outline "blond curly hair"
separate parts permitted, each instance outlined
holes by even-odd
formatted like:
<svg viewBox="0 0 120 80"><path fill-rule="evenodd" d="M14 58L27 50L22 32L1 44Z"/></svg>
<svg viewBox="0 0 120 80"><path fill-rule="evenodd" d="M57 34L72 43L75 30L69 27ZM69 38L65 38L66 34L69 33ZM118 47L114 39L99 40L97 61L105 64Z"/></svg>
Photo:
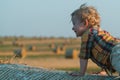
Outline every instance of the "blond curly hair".
<svg viewBox="0 0 120 80"><path fill-rule="evenodd" d="M100 26L100 17L98 11L92 6L86 6L86 4L82 4L79 9L75 10L71 15L73 17L74 16L79 17L77 18L81 20L79 21L85 22L83 21L88 20L88 23L89 27L96 26L96 24L99 28Z"/></svg>

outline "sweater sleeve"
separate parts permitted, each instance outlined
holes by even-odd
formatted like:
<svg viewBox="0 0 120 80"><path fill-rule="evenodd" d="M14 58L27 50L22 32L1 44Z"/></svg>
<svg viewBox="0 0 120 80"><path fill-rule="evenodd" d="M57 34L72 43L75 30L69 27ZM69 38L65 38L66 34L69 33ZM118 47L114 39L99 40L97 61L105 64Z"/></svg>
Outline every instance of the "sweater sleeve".
<svg viewBox="0 0 120 80"><path fill-rule="evenodd" d="M79 57L83 59L88 59L87 54L88 56L87 49L87 44L89 37L89 31L88 31L86 32L85 32L81 38L81 45Z"/></svg>

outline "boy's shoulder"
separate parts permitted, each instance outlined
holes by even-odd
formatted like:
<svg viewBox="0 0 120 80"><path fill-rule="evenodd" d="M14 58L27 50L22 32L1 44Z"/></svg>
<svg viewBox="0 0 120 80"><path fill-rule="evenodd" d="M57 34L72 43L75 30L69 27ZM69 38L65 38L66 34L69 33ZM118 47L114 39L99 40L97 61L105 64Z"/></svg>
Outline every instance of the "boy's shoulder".
<svg viewBox="0 0 120 80"><path fill-rule="evenodd" d="M91 27L93 28L89 28L89 34L93 34L92 35L99 33L100 29L101 28L95 27Z"/></svg>
<svg viewBox="0 0 120 80"><path fill-rule="evenodd" d="M109 35L111 34L105 30L103 30L99 27L92 27L94 28L90 28L89 32L94 35L96 34L99 35L106 35L104 34Z"/></svg>
<svg viewBox="0 0 120 80"><path fill-rule="evenodd" d="M91 34L93 35L94 39L99 40L105 41L105 42L113 44L120 43L120 39L115 37L110 34L111 33L105 30L103 30L99 27L97 28L91 28L90 33Z"/></svg>

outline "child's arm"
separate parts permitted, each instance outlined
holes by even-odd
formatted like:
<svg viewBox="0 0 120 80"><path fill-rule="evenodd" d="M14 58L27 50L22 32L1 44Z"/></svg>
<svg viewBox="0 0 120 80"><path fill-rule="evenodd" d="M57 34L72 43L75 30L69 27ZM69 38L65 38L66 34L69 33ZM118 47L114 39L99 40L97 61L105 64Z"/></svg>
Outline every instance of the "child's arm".
<svg viewBox="0 0 120 80"><path fill-rule="evenodd" d="M75 76L84 76L87 68L88 59L80 59L80 72L76 72L70 73L70 75Z"/></svg>
<svg viewBox="0 0 120 80"><path fill-rule="evenodd" d="M89 59L80 59L80 72L81 76L84 76L87 68L88 60Z"/></svg>

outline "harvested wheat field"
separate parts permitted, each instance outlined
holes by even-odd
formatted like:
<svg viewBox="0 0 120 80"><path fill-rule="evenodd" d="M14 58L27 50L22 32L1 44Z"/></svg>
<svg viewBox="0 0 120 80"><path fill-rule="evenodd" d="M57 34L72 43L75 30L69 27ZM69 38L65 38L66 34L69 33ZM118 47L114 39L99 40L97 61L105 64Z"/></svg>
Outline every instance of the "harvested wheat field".
<svg viewBox="0 0 120 80"><path fill-rule="evenodd" d="M17 37L1 37L0 40L3 43L0 43L0 80L2 79L3 80L95 80L92 78L95 78L97 80L107 80L110 78L106 76L89 75L85 75L87 76L81 78L79 77L73 77L67 74L69 73L66 72L70 72L74 71L79 72L80 69L79 64L79 57L78 57L80 50L80 39L78 38L35 38ZM89 60L88 68L86 74L89 74L97 72L101 70L98 66L91 61ZM55 51L57 50L56 46L59 47L58 52ZM71 57L66 57L66 55L69 56ZM78 51L73 51L73 50L77 50Z"/></svg>

